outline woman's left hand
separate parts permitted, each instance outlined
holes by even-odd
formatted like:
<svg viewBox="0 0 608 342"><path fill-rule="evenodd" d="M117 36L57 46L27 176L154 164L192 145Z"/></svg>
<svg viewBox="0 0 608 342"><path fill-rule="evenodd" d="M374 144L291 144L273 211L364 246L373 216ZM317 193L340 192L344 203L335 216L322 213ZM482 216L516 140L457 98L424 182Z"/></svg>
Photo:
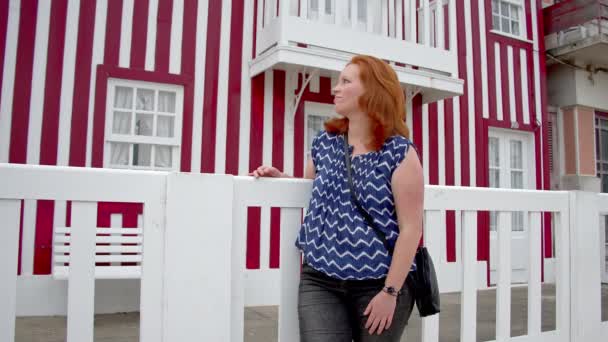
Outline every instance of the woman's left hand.
<svg viewBox="0 0 608 342"><path fill-rule="evenodd" d="M370 335L377 333L379 336L383 331L388 330L392 322L396 305L396 301L397 297L391 295L381 290L370 302L364 312L364 316L368 316L366 323L365 328L369 330Z"/></svg>

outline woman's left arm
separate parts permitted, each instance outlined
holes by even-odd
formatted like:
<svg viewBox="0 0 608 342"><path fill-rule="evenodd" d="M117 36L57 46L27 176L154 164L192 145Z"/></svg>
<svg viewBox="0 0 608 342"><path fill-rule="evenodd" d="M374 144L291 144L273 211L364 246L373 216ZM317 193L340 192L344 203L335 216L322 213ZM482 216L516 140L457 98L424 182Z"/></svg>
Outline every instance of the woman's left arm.
<svg viewBox="0 0 608 342"><path fill-rule="evenodd" d="M422 232L422 224L424 189L424 182L421 164L417 155L413 150L407 154L405 158L393 173L391 184L399 228L399 236L396 242L390 267L384 286L390 286L400 291L410 270ZM370 334L380 334L391 326L396 304L396 298L382 291L374 297L363 314L368 315L366 326Z"/></svg>

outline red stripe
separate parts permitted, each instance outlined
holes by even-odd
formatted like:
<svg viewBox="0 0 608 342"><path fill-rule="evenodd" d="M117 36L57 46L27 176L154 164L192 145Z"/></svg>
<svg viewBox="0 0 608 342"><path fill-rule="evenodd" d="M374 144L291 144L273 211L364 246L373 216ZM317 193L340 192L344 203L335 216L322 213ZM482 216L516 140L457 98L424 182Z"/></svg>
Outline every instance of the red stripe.
<svg viewBox="0 0 608 342"><path fill-rule="evenodd" d="M62 83L63 60L67 15L67 0L57 0L52 3L50 18L49 35L47 58L47 64L45 80L45 88L42 123L41 138L42 143L40 147L40 165L56 165L57 161L58 139L60 98Z"/></svg>
<svg viewBox="0 0 608 342"><path fill-rule="evenodd" d="M460 150L461 156L461 185L466 186L470 185L470 170L469 145L468 128L469 124L468 119L468 113L469 109L468 100L468 88L465 83L463 94L460 99ZM457 26L458 59L459 69L459 78L467 81L467 63L465 25L464 6L456 6Z"/></svg>
<svg viewBox="0 0 608 342"><path fill-rule="evenodd" d="M516 115L516 119L519 124L523 124L523 113L522 90L523 90L522 86L521 71L520 50L518 49L513 51L514 53L513 61L514 67L513 66L514 72L514 83L515 95Z"/></svg>
<svg viewBox="0 0 608 342"><path fill-rule="evenodd" d="M21 4L19 25L18 40L15 71L14 90L12 109L11 136L9 154L9 163L26 163L28 129L29 125L30 104L32 80L35 38L36 27L37 23L37 12L38 0L24 2Z"/></svg>
<svg viewBox="0 0 608 342"><path fill-rule="evenodd" d="M484 33L486 35L487 43L486 47L487 53L488 81L489 119L496 119L498 108L497 109L496 92L497 87L496 80L496 69L495 42L492 35L487 34L492 30L492 11L491 6L486 3L485 20L486 27Z"/></svg>
<svg viewBox="0 0 608 342"><path fill-rule="evenodd" d="M444 101L445 115L444 125L445 133L445 183L449 186L455 185L454 164L454 139L453 104L453 99L448 99ZM446 236L447 246L446 255L448 263L456 261L456 230L455 211L446 211Z"/></svg>
<svg viewBox="0 0 608 342"><path fill-rule="evenodd" d="M195 71L196 35L198 3L194 0L187 0L184 2L183 15L183 23L181 63L181 74L194 79ZM193 122L194 82L189 82L184 88L184 101L182 129L182 138L181 153L180 172L191 172L192 148Z"/></svg>
<svg viewBox="0 0 608 342"><path fill-rule="evenodd" d="M255 58L256 47L257 27L257 8L258 0L254 0L254 5L253 12L254 10L253 17L253 29L252 36L253 34L252 43L252 59ZM299 14L299 6L298 8L298 16Z"/></svg>
<svg viewBox="0 0 608 342"><path fill-rule="evenodd" d="M96 1L81 1L80 8L75 65L75 71L71 126L70 135L70 147L69 166L85 166L86 154L86 142L88 111L88 106L90 91L91 65L92 60L93 34L95 18Z"/></svg>
<svg viewBox="0 0 608 342"><path fill-rule="evenodd" d="M210 0L209 3L206 54L205 79L204 93L203 114L202 148L201 157L201 172L212 173L215 171L215 156L217 109L217 100L218 90L217 86L219 74L218 76L221 22L221 12L222 0Z"/></svg>
<svg viewBox="0 0 608 342"><path fill-rule="evenodd" d="M436 102L428 104L428 122L429 126L428 128L429 136L428 147L429 163L428 167L429 171L429 184L435 185L439 184L438 148L438 142L439 138L438 133L438 106Z"/></svg>
<svg viewBox="0 0 608 342"><path fill-rule="evenodd" d="M38 275L45 275L51 273L52 245L53 217L54 219L54 201L50 200L37 200L36 221L36 227L35 242L34 257L33 274Z"/></svg>
<svg viewBox="0 0 608 342"><path fill-rule="evenodd" d="M412 100L412 108L413 112L412 121L413 141L417 148L421 158L420 162L423 163L423 156L425 152L423 149L423 141L422 108L422 96L417 94ZM428 165L423 165L423 167L428 167Z"/></svg>
<svg viewBox="0 0 608 342"><path fill-rule="evenodd" d="M531 12L531 1L524 1L525 6L524 11L525 11L526 25L526 36L528 40L533 40L532 23L532 15L537 15L537 21L542 22L543 20L542 10L538 15ZM539 35L539 37L543 37L542 39L544 40L544 37ZM541 7L538 7L542 9L542 4Z"/></svg>
<svg viewBox="0 0 608 342"><path fill-rule="evenodd" d="M232 11L230 35L230 52L229 63L228 86L227 123L226 148L226 162L225 169L227 174L238 174L239 170L240 113L241 91L242 55L244 10L244 1L237 1L232 3Z"/></svg>
<svg viewBox="0 0 608 342"><path fill-rule="evenodd" d="M534 83L535 85L535 77L537 77L534 70L533 54L532 50L526 50L527 66L527 70L528 80L527 78L528 86L528 100L530 124L534 125L536 121L536 109L535 103L536 99L535 88Z"/></svg>
<svg viewBox="0 0 608 342"><path fill-rule="evenodd" d="M155 56L155 71L162 72L168 73L169 69L170 43L173 6L173 0L159 0L158 4L157 25Z"/></svg>
<svg viewBox="0 0 608 342"><path fill-rule="evenodd" d="M123 0L114 0L108 2L105 37L104 56L104 65L117 66L119 62L120 40L123 4Z"/></svg>
<svg viewBox="0 0 608 342"><path fill-rule="evenodd" d="M6 40L8 24L9 6L9 1L2 1L0 4L0 80L3 80L4 62L6 50ZM2 94L0 86L0 98Z"/></svg>
<svg viewBox="0 0 608 342"><path fill-rule="evenodd" d="M286 75L285 71L279 70L273 70L273 125L272 140L273 144L272 155L272 165L281 170L284 168L284 133L285 111L285 95ZM280 208L271 208L270 235L270 268L279 268L280 248Z"/></svg>
<svg viewBox="0 0 608 342"><path fill-rule="evenodd" d="M500 56L501 63L500 67L501 79L501 87L503 114L503 119L507 122L511 122L510 115L511 111L510 106L510 97L509 82L509 78L513 76L508 71L508 60L507 45L502 43L498 46L500 46Z"/></svg>
<svg viewBox="0 0 608 342"><path fill-rule="evenodd" d="M265 75L262 73L252 78L251 91L251 112L250 131L249 158L249 170L253 170L262 164L264 119L264 93ZM248 207L247 232L247 256L246 267L250 269L255 269L259 268L260 262L260 223L261 209L258 207Z"/></svg>
<svg viewBox="0 0 608 342"><path fill-rule="evenodd" d="M131 48L130 63L130 68L144 69L145 65L145 58L147 43L147 33L149 6L149 0L139 0L134 2Z"/></svg>

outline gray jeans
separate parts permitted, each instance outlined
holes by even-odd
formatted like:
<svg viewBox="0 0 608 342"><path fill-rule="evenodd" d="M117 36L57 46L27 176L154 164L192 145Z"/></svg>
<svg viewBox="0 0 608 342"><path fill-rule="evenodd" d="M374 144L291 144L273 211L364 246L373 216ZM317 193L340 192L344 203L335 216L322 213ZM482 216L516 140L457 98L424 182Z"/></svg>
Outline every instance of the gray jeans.
<svg viewBox="0 0 608 342"><path fill-rule="evenodd" d="M396 342L400 340L413 308L414 300L408 285L403 283L402 293L397 299L397 304L391 326L380 335L370 335L365 326L367 317L363 315L368 304L383 288L385 279L361 280L339 280L328 276L304 264L299 287L298 310L301 342Z"/></svg>

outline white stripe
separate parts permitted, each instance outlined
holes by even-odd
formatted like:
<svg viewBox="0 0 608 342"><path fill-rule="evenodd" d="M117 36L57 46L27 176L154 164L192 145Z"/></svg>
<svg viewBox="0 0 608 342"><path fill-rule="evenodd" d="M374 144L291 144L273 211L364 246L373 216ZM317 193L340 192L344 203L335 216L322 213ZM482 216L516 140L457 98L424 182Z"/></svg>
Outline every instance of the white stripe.
<svg viewBox="0 0 608 342"><path fill-rule="evenodd" d="M429 115L428 104L424 104L422 107L422 132L423 138L422 136L423 142L423 160L424 178L425 184L429 184L429 153L428 149L429 143Z"/></svg>
<svg viewBox="0 0 608 342"><path fill-rule="evenodd" d="M219 77L217 87L218 91L217 98L216 131L215 154L215 173L225 174L226 150L227 118L228 85L229 65L230 41L231 1L222 1L220 48L219 55Z"/></svg>
<svg viewBox="0 0 608 342"><path fill-rule="evenodd" d="M274 82L272 69L265 71L264 94L263 136L263 146L262 161L263 165L271 165L272 161L272 144L273 116L272 118L273 90Z"/></svg>
<svg viewBox="0 0 608 342"><path fill-rule="evenodd" d="M248 173L249 163L250 128L251 106L251 78L249 75L249 64L251 60L251 54L253 43L253 37L252 33L254 29L253 22L253 14L254 10L252 1L245 1L244 6L243 41L242 45L241 84L240 122L239 135L239 174L244 175Z"/></svg>
<svg viewBox="0 0 608 342"><path fill-rule="evenodd" d="M286 71L285 94L285 109L284 132L284 172L290 175L294 175L294 142L295 138L294 105L295 96L294 91L297 85L298 74L294 71ZM304 162L304 168L306 168L307 159Z"/></svg>
<svg viewBox="0 0 608 342"><path fill-rule="evenodd" d="M469 157L470 163L469 168L470 180L470 186L476 186L476 152L475 129L475 118L476 114L474 98L474 73L472 44L471 9L470 0L464 0L465 18L466 44L466 54L467 58L466 62L467 68L468 98L468 123Z"/></svg>
<svg viewBox="0 0 608 342"><path fill-rule="evenodd" d="M39 164L40 154L41 135L43 115L44 96L46 75L48 44L51 2L43 1L38 3L38 13L37 17L36 30L34 54L30 102L29 125L28 129L27 150L26 159L28 164Z"/></svg>
<svg viewBox="0 0 608 342"><path fill-rule="evenodd" d="M523 122L526 124L530 124L529 96L528 79L527 53L525 49L520 49L521 83L522 102L523 108Z"/></svg>
<svg viewBox="0 0 608 342"><path fill-rule="evenodd" d="M21 263L21 275L33 275L35 245L36 225L37 201L35 200L29 200L25 199L23 203L23 221Z"/></svg>
<svg viewBox="0 0 608 342"><path fill-rule="evenodd" d="M204 90L206 52L207 23L208 17L208 0L201 0L198 5L197 12L196 37L195 58L195 72L194 91L193 116L192 159L191 168L191 172L196 173L200 173L201 164L202 142L203 108L204 97L196 94L203 94Z"/></svg>
<svg viewBox="0 0 608 342"><path fill-rule="evenodd" d="M153 71L155 66L155 50L156 44L157 22L158 4L158 0L150 0L149 5L149 10L147 32L146 54L145 59L145 70L149 71Z"/></svg>
<svg viewBox="0 0 608 342"><path fill-rule="evenodd" d="M5 57L3 69L2 90L0 101L0 163L4 163L8 162L10 139L12 108L14 87L16 63L18 31L20 8L20 2L17 0L12 0L9 4L9 9L7 25L5 52Z"/></svg>
<svg viewBox="0 0 608 342"><path fill-rule="evenodd" d="M453 120L454 128L453 126L454 134L454 185L459 186L461 185L461 152L460 148L461 144L460 131L460 101L461 97L459 96L454 98L453 105Z"/></svg>
<svg viewBox="0 0 608 342"><path fill-rule="evenodd" d="M134 0L125 0L123 3L123 8L121 24L120 48L119 55L119 67L126 68L130 66L130 59L132 36L132 29L134 10Z"/></svg>
<svg viewBox="0 0 608 342"><path fill-rule="evenodd" d="M184 22L183 23L184 5L184 0L175 0L173 4L172 14L171 31L169 57L169 73L174 74L180 74L181 70L182 39Z"/></svg>
<svg viewBox="0 0 608 342"><path fill-rule="evenodd" d="M438 145L438 173L439 177L438 179L439 185L445 185L446 171L446 166L445 159L446 155L445 146L446 139L445 130L445 102L441 99L437 104L437 115L438 133L436 138Z"/></svg>
<svg viewBox="0 0 608 342"><path fill-rule="evenodd" d="M507 62L508 70L508 76L507 74L508 80L509 89L510 119L511 122L517 122L516 114L517 112L515 97L515 92L514 69L514 63L513 50L512 46L507 46L507 52L508 64Z"/></svg>
<svg viewBox="0 0 608 342"><path fill-rule="evenodd" d="M479 12L480 47L481 53L481 78L482 98L483 118L489 118L488 89L488 72L487 59L486 36L485 11L486 1L480 1L478 6Z"/></svg>
<svg viewBox="0 0 608 342"><path fill-rule="evenodd" d="M496 96L496 105L497 119L501 121L504 119L503 107L502 100L502 85L501 62L500 47L499 43L495 43L494 47L495 49L495 64Z"/></svg>
<svg viewBox="0 0 608 342"><path fill-rule="evenodd" d="M66 25L66 33L64 49L62 77L62 83L60 99L58 138L58 146L57 165L66 166L69 161L70 138L74 85L76 52L79 16L80 0L68 2Z"/></svg>
<svg viewBox="0 0 608 342"><path fill-rule="evenodd" d="M96 90L95 84L96 82L96 70L98 64L103 64L104 55L104 51L107 11L108 4L107 0L99 0L97 3L92 51L90 89L89 96L88 117L86 143L86 166L91 167L92 149L92 143L94 102ZM105 149L105 136L104 138L104 151Z"/></svg>
<svg viewBox="0 0 608 342"><path fill-rule="evenodd" d="M312 76L310 81L309 84L309 91L315 93L319 93L320 89L320 77L319 73L316 73L316 74Z"/></svg>

